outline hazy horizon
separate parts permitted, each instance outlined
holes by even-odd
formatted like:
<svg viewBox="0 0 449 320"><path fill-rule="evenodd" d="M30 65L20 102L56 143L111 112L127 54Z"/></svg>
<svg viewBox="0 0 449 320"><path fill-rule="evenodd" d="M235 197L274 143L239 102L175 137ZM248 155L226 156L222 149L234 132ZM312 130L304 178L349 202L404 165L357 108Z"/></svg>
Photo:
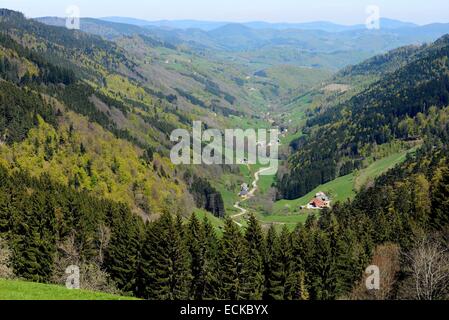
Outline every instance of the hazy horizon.
<svg viewBox="0 0 449 320"><path fill-rule="evenodd" d="M299 21L278 21L256 20L243 20L239 21L225 20L209 20L191 19L187 18L183 19L159 19L155 20L143 19L127 16L115 16L93 17L83 16L80 18L106 19L118 18L125 19L132 19L150 22L156 22L165 21L169 22L184 21L188 21L210 23L234 23L238 24L253 23L258 23L281 24L296 24L319 23L332 23L344 26L352 26L364 23L343 23L327 20L321 20ZM388 17L381 17L382 19L386 19L400 21L406 23L414 23L418 25L423 25L412 21L401 20ZM41 18L40 16L35 18Z"/></svg>
<svg viewBox="0 0 449 320"><path fill-rule="evenodd" d="M220 10L217 10L217 4L206 0L156 0L148 1L128 0L125 4L121 1L115 0L98 0L93 3L86 0L73 1L69 0L61 0L57 1L47 0L37 2L33 0L0 0L0 7L21 11L28 17L56 16L61 17L66 15L66 8L72 5L79 6L82 17L100 18L109 17L124 17L150 21L169 20L191 20L211 22L237 22L302 23L323 21L346 25L363 24L368 16L365 8L370 5L378 5L381 17L424 25L430 23L449 22L449 1L443 0L429 0L424 3L418 0L398 0L394 1L380 0L376 1L366 0L341 0L337 2L333 0L317 0L312 3L300 0L247 0L243 3L236 0L230 0L220 3Z"/></svg>

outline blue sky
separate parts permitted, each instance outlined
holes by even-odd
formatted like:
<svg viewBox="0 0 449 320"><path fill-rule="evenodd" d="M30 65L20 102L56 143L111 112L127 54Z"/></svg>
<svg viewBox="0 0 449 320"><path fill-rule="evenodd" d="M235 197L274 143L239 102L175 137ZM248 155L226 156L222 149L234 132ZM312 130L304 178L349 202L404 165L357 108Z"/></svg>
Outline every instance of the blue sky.
<svg viewBox="0 0 449 320"><path fill-rule="evenodd" d="M381 16L391 18L423 24L434 22L449 22L449 0L307 0L0 0L0 6L21 11L30 17L43 16L64 16L66 8L71 5L77 5L81 11L81 16L86 17L123 16L152 20L169 19L188 19L218 21L238 21L301 22L324 20L347 24L364 23L366 19L365 8L369 5L376 5L380 7Z"/></svg>

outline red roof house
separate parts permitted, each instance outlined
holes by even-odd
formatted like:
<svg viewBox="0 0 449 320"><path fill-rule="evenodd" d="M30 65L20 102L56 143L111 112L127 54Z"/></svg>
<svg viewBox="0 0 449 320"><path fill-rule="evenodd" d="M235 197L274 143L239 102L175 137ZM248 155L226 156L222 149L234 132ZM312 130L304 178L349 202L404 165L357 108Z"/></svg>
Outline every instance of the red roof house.
<svg viewBox="0 0 449 320"><path fill-rule="evenodd" d="M320 192L316 194L316 196L306 205L308 206L301 206L301 209L309 209L313 210L314 209L318 209L320 210L326 208L330 208L330 200L328 196L322 192Z"/></svg>
<svg viewBox="0 0 449 320"><path fill-rule="evenodd" d="M308 204L311 206L317 208L324 208L328 207L328 203L327 203L324 201L320 199L316 198L315 198Z"/></svg>

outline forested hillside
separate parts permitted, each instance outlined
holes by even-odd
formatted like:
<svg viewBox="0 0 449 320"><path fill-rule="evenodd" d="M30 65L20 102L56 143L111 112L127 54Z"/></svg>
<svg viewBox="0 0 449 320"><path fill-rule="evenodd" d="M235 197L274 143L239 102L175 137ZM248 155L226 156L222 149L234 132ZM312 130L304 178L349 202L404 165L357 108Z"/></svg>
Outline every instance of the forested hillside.
<svg viewBox="0 0 449 320"><path fill-rule="evenodd" d="M407 48L393 52L389 55L373 59L359 67L350 68L346 73L357 76L360 69L371 70L370 76L375 76L380 70L389 71L384 73L381 80L376 81L346 101L317 111L316 115L307 121L307 134L295 142L298 152L291 157L290 162L291 173L282 177L278 185L281 197L292 199L302 196L319 185L363 167L366 159L375 156L379 149L385 148L394 143L410 144L426 137L427 133L425 125L429 118L449 103L449 81L447 77L449 46L448 38L444 37L433 44L419 49Z"/></svg>
<svg viewBox="0 0 449 320"><path fill-rule="evenodd" d="M43 283L65 284L67 266L80 266L82 289L156 300L262 300L405 299L448 299L449 177L449 35L429 45L415 45L399 48L350 67L346 65L391 47L393 32L378 33L374 48L363 43L371 38L366 30L337 33L254 29L239 24L223 26L210 32L145 28L86 18L83 32L64 29L59 18L31 20L16 12L0 8L0 278L25 280ZM261 177L261 165L174 166L168 157L171 148L170 133L177 128L191 129L192 120L202 120L205 128L280 128L281 165L277 181L274 177ZM295 200L327 182L356 173L392 155L397 166L367 176L352 194L352 200L336 203L333 199L330 207L315 212L289 208L302 221L294 228L272 216L274 198ZM381 267L382 291L366 291L364 271L369 264ZM430 286L425 280L429 272L439 276ZM403 30L407 37L399 39L396 44L415 38ZM421 37L428 40L436 34L425 34ZM329 71L346 66L334 75ZM335 51L334 44L346 48Z"/></svg>
<svg viewBox="0 0 449 320"><path fill-rule="evenodd" d="M174 103L177 97L166 97L139 84L145 79L136 69L137 65L127 54L114 43L79 32L45 25L25 18L21 14L3 9L0 19L2 29L0 40L0 68L1 86L0 97L2 112L0 132L3 144L0 148L3 164L12 170L25 170L35 176L47 171L53 180L78 189L91 191L94 195L124 202L130 206L134 212L146 218L154 219L167 207L185 207L187 214L197 205L219 215L224 215L220 205L221 196L212 188L203 191L203 197L214 197L216 205L196 200L186 192L187 188L193 190L197 187L184 183L184 174L176 170L166 157L171 144L168 137L174 129L191 126L191 114Z"/></svg>
<svg viewBox="0 0 449 320"><path fill-rule="evenodd" d="M423 272L425 266L418 264L418 254L440 250L447 239L448 222L447 213L448 175L447 148L435 137L434 144L427 145L403 165L377 181L375 185L359 194L354 202L338 205L331 211L324 211L319 219L311 218L292 233L285 227L279 235L273 226L268 233L262 231L255 217L251 217L244 235L232 220L228 219L221 237L217 237L213 228L207 220L201 223L194 215L188 223L167 213L161 219L146 226L125 207L105 201L98 201L88 196L51 183L47 176L33 180L22 173L9 178L3 168L1 176L2 215L0 220L2 234L7 236L12 250L10 255L16 274L28 279L44 281L56 281L67 264L75 263L82 266L89 288L111 292L117 288L140 297L151 299L331 299L342 298L367 299L412 299L420 297L413 284L422 280L421 275L413 272L417 268ZM366 265L380 262L387 286L373 295L357 285ZM422 288L429 291L432 299L448 298L444 277L430 288L422 283ZM437 257L427 256L441 263L447 260L447 253ZM432 236L425 243L420 240L426 234ZM447 127L439 133L447 137Z"/></svg>
<svg viewBox="0 0 449 320"><path fill-rule="evenodd" d="M253 79L254 70L246 65L238 63L219 57L204 48L200 48L188 41L179 40L172 36L161 37L147 29L125 24L108 22L94 19L81 19L81 30L86 33L103 36L114 41L136 65L136 71L144 77L140 82L148 92L152 92L164 100L168 100L183 109L195 114L199 117L203 116L205 121L210 121L202 108L224 116L233 115L240 115L247 112L258 118L260 108L267 108L263 104L263 99L257 91L263 87L257 79ZM51 25L65 27L65 19L59 18L40 18L36 20ZM249 88L254 88L253 93L249 93ZM269 83L273 86L277 83Z"/></svg>
<svg viewBox="0 0 449 320"><path fill-rule="evenodd" d="M221 217L225 215L222 197L207 180L190 171L186 173L175 168L166 156L171 144L168 139L170 132L176 128L190 126L190 115L172 103L177 97L165 97L140 85L143 80L131 58L115 44L80 32L47 26L24 18L22 14L2 9L0 16L0 135L1 195L0 205L1 277L14 276L33 281L63 283L65 268L72 263L82 268L84 288L99 291L133 293L137 290L126 268L134 275L145 221L156 220L164 213L188 217L196 206ZM116 242L125 241L128 248L114 248ZM129 261L121 254L129 254ZM125 238L120 240L120 232Z"/></svg>

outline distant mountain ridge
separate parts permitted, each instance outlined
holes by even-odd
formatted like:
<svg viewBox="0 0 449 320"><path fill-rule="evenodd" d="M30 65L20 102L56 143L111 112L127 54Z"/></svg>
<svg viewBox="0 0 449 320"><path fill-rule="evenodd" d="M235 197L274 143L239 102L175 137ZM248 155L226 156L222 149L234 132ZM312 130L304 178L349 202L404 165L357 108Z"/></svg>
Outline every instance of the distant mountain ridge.
<svg viewBox="0 0 449 320"><path fill-rule="evenodd" d="M239 24L254 29L263 29L286 30L291 29L310 30L314 30L330 32L338 32L356 30L365 28L365 24L347 25L339 24L327 21L316 21L300 23L274 23L262 21L239 22L219 21L182 20L168 20L148 21L140 19L121 17L106 17L98 19L104 21L129 24L144 27L152 26L156 27L174 29L199 29L205 31L211 31L225 26L229 24ZM381 28L390 29L409 28L418 27L418 24L385 18L381 18L380 22Z"/></svg>
<svg viewBox="0 0 449 320"><path fill-rule="evenodd" d="M244 24L237 23L217 22L207 26L207 21L194 24L189 20L183 20L178 29L170 27L170 22L164 21L156 25L146 25L146 21L136 19L120 18L111 18L114 22L90 18L81 18L81 31L101 36L109 40L115 41L124 37L143 36L155 46L174 48L187 48L198 54L216 55L219 60L227 56L230 60L247 66L250 60L251 73L273 65L284 65L288 64L300 67L324 68L336 71L349 65L356 64L375 55L403 46L412 44L416 45L432 42L449 32L449 24L433 24L425 26L419 26L387 19L381 20L381 30L367 30L364 25L340 27L331 23L321 22L302 24L303 29L281 29L285 26L293 27L293 24L278 25L261 22L256 22ZM50 25L65 26L65 18L43 17L35 20ZM321 27L332 31L315 30ZM193 29L181 29L188 27L198 27Z"/></svg>
<svg viewBox="0 0 449 320"><path fill-rule="evenodd" d="M342 26L326 22L316 22L301 24L272 24L263 22L239 23L215 22L207 26L208 22L185 20L179 23L180 28L170 28L170 21L161 21L146 25L144 20L121 18L110 18L111 21L91 18L81 18L81 30L88 33L99 35L112 41L123 36L144 35L175 46L185 44L192 48L205 49L239 51L278 48L283 47L282 51L292 49L296 52L298 48L312 52L366 52L362 55L367 58L377 53L385 52L404 45L432 42L449 32L449 24L433 24L421 26L388 19L381 19L381 30L368 30L364 25ZM58 17L42 17L34 19L45 24L57 26L65 26L65 19ZM354 64L363 61L359 60L350 62ZM191 26L196 28L182 29ZM283 29L289 25L290 29ZM339 68L346 65L338 65ZM289 61L281 61L285 63Z"/></svg>

